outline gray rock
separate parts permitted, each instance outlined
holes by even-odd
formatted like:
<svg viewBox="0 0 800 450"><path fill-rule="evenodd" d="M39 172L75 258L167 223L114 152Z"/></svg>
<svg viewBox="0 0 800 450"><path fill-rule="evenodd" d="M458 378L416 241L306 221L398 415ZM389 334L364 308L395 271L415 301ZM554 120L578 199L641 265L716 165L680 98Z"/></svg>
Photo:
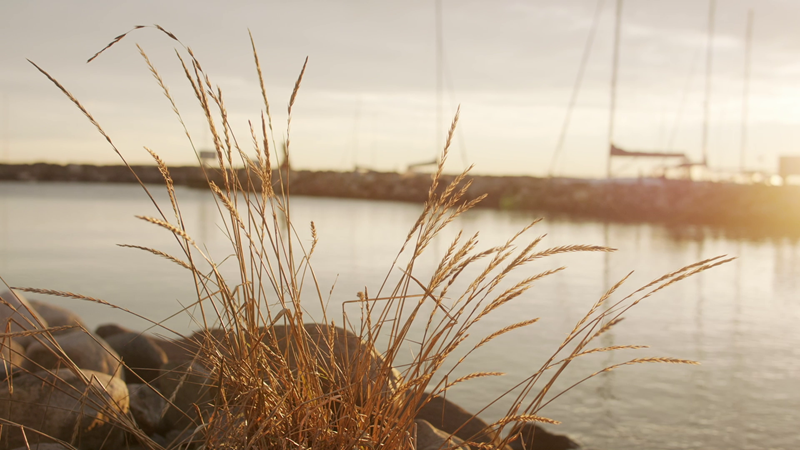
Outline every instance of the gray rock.
<svg viewBox="0 0 800 450"><path fill-rule="evenodd" d="M203 422L207 422L212 409L212 403L216 390L208 370L195 362L168 362L162 369L162 374L157 381L161 392L165 398L171 402L163 416L161 425L164 429L181 430L199 425L198 408L203 416Z"/></svg>
<svg viewBox="0 0 800 450"><path fill-rule="evenodd" d="M155 433L150 435L149 434L150 439L155 443L163 448L167 448L169 442L165 437L160 434Z"/></svg>
<svg viewBox="0 0 800 450"><path fill-rule="evenodd" d="M198 343L191 339L165 339L152 336L150 338L166 353L168 361L188 361L195 360L199 349Z"/></svg>
<svg viewBox="0 0 800 450"><path fill-rule="evenodd" d="M172 430L168 432L165 438L169 445L166 448L182 450L195 447L193 444L193 440L194 430L190 429L184 430Z"/></svg>
<svg viewBox="0 0 800 450"><path fill-rule="evenodd" d="M374 347L364 342L356 335L348 330L317 323L306 323L304 327L315 347L317 360L324 370L330 373L342 368L349 368L351 380L361 380L360 402L363 403L367 397L379 391L389 395L393 394L400 383L399 372L386 363ZM366 368L368 376L359 376L363 368ZM332 346L328 342L329 336L333 336ZM334 359L331 364L331 355Z"/></svg>
<svg viewBox="0 0 800 450"><path fill-rule="evenodd" d="M70 310L50 303L36 300L29 300L30 304L34 309L47 323L49 327L70 326L76 326L85 329L85 324L79 316ZM63 334L74 330L64 330L53 334Z"/></svg>
<svg viewBox="0 0 800 450"><path fill-rule="evenodd" d="M304 328L312 357L317 363L322 372L333 373L347 369L349 377L362 385L357 400L363 404L364 399L378 391L390 396L400 384L400 374L386 363L374 347L370 346L353 333L342 328L316 323L305 323ZM291 370L296 368L295 344L289 334L289 328L282 325L276 325L264 331L263 343L271 347L276 344L279 351L287 356L287 361ZM218 346L217 351L224 354L230 351L227 344L229 337L219 330L208 330L197 333L182 344L187 348L199 348L202 343L213 343ZM326 390L337 389L333 386L323 385ZM366 369L368 376L359 376Z"/></svg>
<svg viewBox="0 0 800 450"><path fill-rule="evenodd" d="M415 420L416 426L416 450L470 450L470 447L464 444L460 438L451 435L434 427L426 421L421 419Z"/></svg>
<svg viewBox="0 0 800 450"><path fill-rule="evenodd" d="M112 335L106 338L106 342L115 350L125 364L125 378L129 383L142 382L150 383L159 376L161 367L169 361L166 354L154 340L143 334L132 332L125 332Z"/></svg>
<svg viewBox="0 0 800 450"><path fill-rule="evenodd" d="M30 445L53 442L44 435L67 442L82 450L118 449L125 433L113 424L115 418L128 413L129 408L127 387L121 379L102 373L83 370L81 377L64 368L54 373L44 372L18 374L13 381L13 391L4 382L0 388L0 418L28 427L25 434ZM19 428L5 425L0 440L0 448L13 448L25 445L24 437Z"/></svg>
<svg viewBox="0 0 800 450"><path fill-rule="evenodd" d="M110 336L121 333L132 332L133 331L124 327L120 326L116 324L105 324L100 326L95 330L95 334L105 339Z"/></svg>
<svg viewBox="0 0 800 450"><path fill-rule="evenodd" d="M132 414L136 422L143 431L148 434L154 433L157 429L166 405L165 400L149 385L137 383L128 384L130 408Z"/></svg>
<svg viewBox="0 0 800 450"><path fill-rule="evenodd" d="M122 364L118 354L99 337L80 330L52 337L64 351L58 350L50 341L37 342L29 346L26 352L27 361L23 362L23 368L33 372L42 369L55 369L68 367L65 358L71 360L79 368L109 374L114 376L123 377Z"/></svg>
<svg viewBox="0 0 800 450"><path fill-rule="evenodd" d="M448 433L452 433L467 442L498 444L500 440L494 431L488 428L488 424L480 418L465 410L456 404L440 396L429 396L421 401L415 418L425 420L438 429Z"/></svg>
<svg viewBox="0 0 800 450"><path fill-rule="evenodd" d="M549 432L542 427L534 423L527 423L522 426L519 438L508 445L514 450L565 450L576 449L580 447L576 442L572 441L569 437Z"/></svg>
<svg viewBox="0 0 800 450"><path fill-rule="evenodd" d="M0 350L0 380L6 379L7 375L13 373L21 367L24 361L25 350L20 343L11 339L4 340L0 340L0 344L2 347Z"/></svg>
<svg viewBox="0 0 800 450"><path fill-rule="evenodd" d="M28 330L33 330L46 328L48 324L33 308L20 291L14 291L13 295L10 291L0 292L0 328L0 332L4 332L8 329L11 332L18 332ZM32 336L21 336L13 338L24 347L26 347L37 340Z"/></svg>

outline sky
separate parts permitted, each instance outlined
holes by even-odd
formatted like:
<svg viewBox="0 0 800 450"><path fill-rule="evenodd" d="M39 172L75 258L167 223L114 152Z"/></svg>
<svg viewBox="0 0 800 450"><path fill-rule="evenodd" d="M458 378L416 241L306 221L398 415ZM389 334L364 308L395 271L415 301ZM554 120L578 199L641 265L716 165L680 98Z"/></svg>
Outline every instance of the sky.
<svg viewBox="0 0 800 450"><path fill-rule="evenodd" d="M118 156L70 101L25 59L30 59L54 76L85 105L132 163L150 163L144 145L159 153L169 165L192 164L196 159L177 119L135 46L140 44L167 83L198 148L212 145L200 110L174 53L184 48L153 28L137 29L90 64L85 61L115 37L137 25L161 24L193 50L214 84L222 89L232 125L245 151L250 151L248 120L258 122L262 103L247 30L251 31L262 63L278 141L285 137L286 105L305 58L310 59L292 117L291 155L293 167L317 170L351 170L355 167L403 171L409 164L431 160L442 150L444 133L459 104L462 112L447 168L453 172L473 163L477 174L544 175L549 171L596 8L601 7L597 30L564 144L554 166L558 176L604 177L607 153L615 0L442 1L443 87L438 103L435 0L392 2L359 0L295 1L103 1L3 0L0 4L0 161L117 164ZM709 118L708 159L713 169L738 169L742 139L746 26L748 9L754 13L745 168L776 171L778 155L800 154L800 29L800 2L785 0L717 0ZM623 4L614 142L624 149L685 152L694 160L701 159L705 65L709 3L701 0L628 0Z"/></svg>

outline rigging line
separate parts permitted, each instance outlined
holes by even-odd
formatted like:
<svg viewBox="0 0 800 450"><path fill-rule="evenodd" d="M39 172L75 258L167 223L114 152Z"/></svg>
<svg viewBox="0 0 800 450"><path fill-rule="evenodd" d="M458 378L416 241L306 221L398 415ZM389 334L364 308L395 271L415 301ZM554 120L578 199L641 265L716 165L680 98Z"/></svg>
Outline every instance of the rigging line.
<svg viewBox="0 0 800 450"><path fill-rule="evenodd" d="M596 6L593 21L586 41L581 59L577 76L573 87L566 114L564 118L555 150L551 158L550 167L548 171L548 176L553 177L559 154L563 148L572 113L574 109L580 89L585 71L594 41L600 17L605 1L606 0L598 0Z"/></svg>
<svg viewBox="0 0 800 450"><path fill-rule="evenodd" d="M362 104L362 97L360 94L357 98L355 106L353 123L352 136L350 151L343 153L343 163L346 168L348 166L345 159L348 152L351 157L351 162L354 170L359 170L359 143L360 127Z"/></svg>
<svg viewBox="0 0 800 450"><path fill-rule="evenodd" d="M754 13L752 9L748 10L746 33L745 58L742 114L741 144L740 157L740 171L744 172L745 168L745 158L747 143L747 126L748 122L750 71L751 67L752 35L753 27Z"/></svg>
<svg viewBox="0 0 800 450"><path fill-rule="evenodd" d="M451 110L455 111L458 105L456 101L454 84L452 77L452 73L447 62L446 58L443 53L443 63L446 86L447 86L450 99L450 106ZM462 127L456 127L455 131L462 161L464 168L465 169L469 167L468 159L468 155L462 131Z"/></svg>
<svg viewBox="0 0 800 450"><path fill-rule="evenodd" d="M662 149L664 148L663 144L667 118L666 120L667 112L666 101L662 101L661 108L661 113L660 118L657 138L655 141L654 149Z"/></svg>
<svg viewBox="0 0 800 450"><path fill-rule="evenodd" d="M712 63L712 54L714 31L714 21L716 0L709 0L708 34L706 64L705 90L704 109L704 117L702 139L703 165L708 166L708 132L709 110L709 104L711 85Z"/></svg>
<svg viewBox="0 0 800 450"><path fill-rule="evenodd" d="M682 120L683 114L688 97L692 82L693 82L699 60L701 53L699 49L694 56L690 70L684 88L679 106L671 132L667 147L669 151L674 151L674 142L677 136L677 133Z"/></svg>
<svg viewBox="0 0 800 450"><path fill-rule="evenodd" d="M611 158L610 149L613 144L616 105L616 92L618 73L619 51L619 47L621 23L623 0L617 0L616 5L613 60L610 95L610 106L609 129L608 133L609 153L607 160L607 178L611 178Z"/></svg>

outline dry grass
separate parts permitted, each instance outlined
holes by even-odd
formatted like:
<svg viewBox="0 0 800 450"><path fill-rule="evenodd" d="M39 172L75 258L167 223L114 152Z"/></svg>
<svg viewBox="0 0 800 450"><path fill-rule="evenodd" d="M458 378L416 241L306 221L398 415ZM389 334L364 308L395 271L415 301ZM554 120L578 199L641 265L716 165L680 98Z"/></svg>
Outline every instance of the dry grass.
<svg viewBox="0 0 800 450"><path fill-rule="evenodd" d="M200 329L217 331L201 334L196 360L209 369L214 386L213 410L194 414L193 438L207 449L415 449L414 418L421 402L431 394L441 395L455 384L500 375L494 372L478 372L447 382L471 353L500 335L534 324L539 319L531 318L496 331L468 350L462 347L474 325L505 304L519 298L538 281L563 269L556 268L529 275L514 283L505 283L533 261L568 252L607 252L613 249L588 244L540 248L544 236L526 238L535 221L502 245L480 250L477 235L465 239L459 232L432 274L417 270L418 262L436 235L484 197L467 198L467 170L445 186L439 184L459 117L456 112L423 209L374 295L365 292L343 306L340 325L353 334L349 336L333 327L335 321L310 263L317 235L311 223L312 246L307 248L291 217L288 160L291 150L291 117L308 60L303 66L290 98L282 151L283 164L276 164L276 140L261 66L253 44L253 51L264 107L259 123L249 123L251 148L242 149L229 121L221 89L213 85L192 51L166 30L155 27L181 46L177 54L188 84L204 114L216 151L222 182L218 187L206 173L218 206L221 227L230 240L236 276L223 277L220 265L202 250L187 232L168 168L154 151L148 149L162 172L174 215L170 219L153 199L161 217L139 217L173 234L182 254L175 256L147 247L130 245L174 262L185 270L196 287L196 320ZM719 257L681 268L611 303L623 280L598 300L541 367L497 400L509 405L505 417L490 426L505 437L499 448L514 439L521 426L529 422L558 423L540 415L544 407L569 389L552 393L554 383L575 358L591 353L643 347L638 346L592 347L597 337L619 323L629 308L679 280L730 260ZM84 106L47 72L36 66L84 113L126 163L115 144ZM115 420L147 449L162 449L125 416ZM305 325L305 302L318 302L323 312L322 323L331 327L316 327ZM182 125L183 117L163 79L140 47L144 59ZM646 363L695 363L679 359L646 357L618 364L587 376L581 382L623 365ZM413 360L402 366L398 378L392 365L409 346L414 350ZM35 292L78 298L109 305L101 300L65 292L26 289ZM95 59L128 34L122 34L89 60ZM187 137L196 153L195 143L184 124ZM358 308L358 314L348 314L345 306ZM465 281L465 273L478 273Z"/></svg>

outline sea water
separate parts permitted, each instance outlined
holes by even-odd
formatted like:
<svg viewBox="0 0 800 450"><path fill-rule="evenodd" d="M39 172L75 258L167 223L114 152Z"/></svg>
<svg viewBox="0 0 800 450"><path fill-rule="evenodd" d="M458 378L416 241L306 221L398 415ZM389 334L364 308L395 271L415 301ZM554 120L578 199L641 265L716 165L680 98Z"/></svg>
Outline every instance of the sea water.
<svg viewBox="0 0 800 450"><path fill-rule="evenodd" d="M564 422L550 430L568 434L588 448L612 450L641 449L787 449L800 447L797 419L800 397L800 252L797 243L779 237L752 239L699 228L669 228L647 224L610 224L553 217L538 224L520 240L520 246L545 233L541 248L570 244L594 244L617 248L617 252L563 254L535 261L510 278L507 284L548 269L566 266L566 270L546 278L474 326L468 343L473 343L503 327L525 319L542 318L537 324L504 335L474 353L449 379L477 371L504 371L505 376L473 380L453 387L447 397L490 422L500 418L509 406L509 399L488 404L530 374L538 370L576 323L607 288L634 270L617 299L665 273L708 257L726 254L738 259L673 285L631 309L626 320L604 335L596 346L647 344L649 349L600 353L576 360L560 378L550 396L603 367L637 357L668 356L700 361L700 366L649 364L623 367L587 381L557 399L538 414ZM20 183L0 182L0 275L9 285L70 291L97 298L158 321L177 313L163 325L182 334L198 327L195 286L188 272L166 259L116 244L146 245L184 259L177 241L168 231L133 217L160 215L139 186L110 184ZM310 221L315 221L319 242L310 261L330 319L341 324L343 307L352 321L360 312L350 303L361 290L376 295L384 279L400 272L390 266L420 211L422 205L380 201L293 197L290 209L299 240L308 250L311 244ZM413 273L424 283L460 229L467 237L479 231L479 250L501 244L540 215L532 213L477 209L463 215L433 241ZM234 265L223 260L232 254L216 204L206 191L176 188L186 228L205 254L221 264L224 273L235 274ZM112 322L143 330L151 325L127 312L81 300L31 295L78 311L90 328ZM321 308L310 273L305 286L307 319L320 319ZM167 218L174 217L163 187L150 186ZM401 360L411 359L415 346L411 344ZM170 336L164 329L151 328L149 332ZM194 311L195 320L180 310Z"/></svg>

